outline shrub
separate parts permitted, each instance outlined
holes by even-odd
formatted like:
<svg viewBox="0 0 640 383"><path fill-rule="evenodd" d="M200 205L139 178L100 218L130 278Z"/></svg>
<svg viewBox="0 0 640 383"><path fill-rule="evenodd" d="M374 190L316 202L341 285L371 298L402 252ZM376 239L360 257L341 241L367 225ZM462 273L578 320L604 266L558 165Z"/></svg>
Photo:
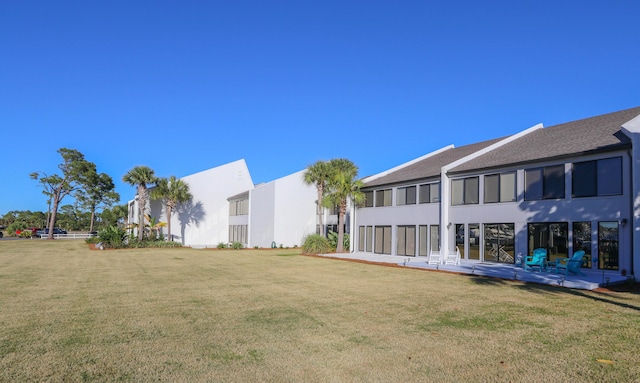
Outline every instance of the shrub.
<svg viewBox="0 0 640 383"><path fill-rule="evenodd" d="M230 246L234 249L243 249L244 247L242 243L238 242L235 242Z"/></svg>
<svg viewBox="0 0 640 383"><path fill-rule="evenodd" d="M100 241L99 237L95 236L93 236L85 239L85 243L90 244L95 244L99 242L101 242Z"/></svg>
<svg viewBox="0 0 640 383"><path fill-rule="evenodd" d="M335 250L337 249L338 237L338 233L337 233L333 231L329 231L327 235L331 248L331 249ZM343 235L343 249L349 249L350 243L350 239L349 234L345 233Z"/></svg>
<svg viewBox="0 0 640 383"><path fill-rule="evenodd" d="M326 253L330 251L330 244L328 239L320 235L316 234L311 234L306 237L302 246L303 252L307 254L313 254Z"/></svg>
<svg viewBox="0 0 640 383"><path fill-rule="evenodd" d="M108 226L100 231L98 234L99 241L103 243L104 246L108 248L121 248L126 247L126 240L127 236L126 232L122 229L116 226Z"/></svg>
<svg viewBox="0 0 640 383"><path fill-rule="evenodd" d="M221 242L219 244L218 242L217 248L219 249L223 249L228 248L228 244Z"/></svg>

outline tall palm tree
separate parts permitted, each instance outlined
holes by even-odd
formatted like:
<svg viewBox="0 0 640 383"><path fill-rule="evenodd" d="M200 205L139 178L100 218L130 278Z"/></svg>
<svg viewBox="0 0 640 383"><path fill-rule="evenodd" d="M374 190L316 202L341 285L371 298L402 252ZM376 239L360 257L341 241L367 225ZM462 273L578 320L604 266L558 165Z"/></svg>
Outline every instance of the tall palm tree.
<svg viewBox="0 0 640 383"><path fill-rule="evenodd" d="M133 186L137 187L137 192L139 209L138 224L138 240L143 240L144 224L144 218L145 216L148 198L148 186L157 182L157 179L153 170L146 166L136 166L123 176L123 181Z"/></svg>
<svg viewBox="0 0 640 383"><path fill-rule="evenodd" d="M311 185L315 185L317 192L317 211L319 226L319 234L324 236L323 203L323 199L328 180L330 180L331 170L328 162L322 161L320 160L309 166L303 175L304 183Z"/></svg>
<svg viewBox="0 0 640 383"><path fill-rule="evenodd" d="M328 193L325 199L325 206L338 206L338 238L336 252L344 252L344 227L347 204L347 200L351 199L355 205L360 205L364 200L364 193L359 190L364 186L361 180L356 179L358 170L357 166L347 159L336 159L329 162L331 170L331 176L328 182Z"/></svg>
<svg viewBox="0 0 640 383"><path fill-rule="evenodd" d="M168 179L166 178L160 178L157 183L157 187L151 191L151 196L156 199L160 199L164 201L167 217L167 223L168 237L170 241L172 240L171 231L171 217L172 213L176 208L178 203L183 203L192 199L192 196L189 190L189 185L184 181L173 176Z"/></svg>

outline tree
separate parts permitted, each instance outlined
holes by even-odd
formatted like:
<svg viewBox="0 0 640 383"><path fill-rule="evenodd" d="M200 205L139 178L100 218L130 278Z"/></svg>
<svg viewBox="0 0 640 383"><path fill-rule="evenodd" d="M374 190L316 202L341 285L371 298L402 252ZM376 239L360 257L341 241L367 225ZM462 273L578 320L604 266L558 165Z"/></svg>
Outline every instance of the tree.
<svg viewBox="0 0 640 383"><path fill-rule="evenodd" d="M164 202L167 218L167 228L169 241L172 241L171 230L171 219L172 213L176 208L178 203L183 203L192 199L192 195L190 193L188 184L182 180L175 177L176 176L171 176L169 179L165 178L160 178L157 183L157 186L151 192L151 196L155 199L160 199Z"/></svg>
<svg viewBox="0 0 640 383"><path fill-rule="evenodd" d="M53 204L48 224L49 230L48 235L48 239L53 239L53 229L55 226L57 211L61 201L67 196L83 188L85 184L85 180L87 176L92 170L95 171L95 165L85 159L83 154L74 149L61 148L57 151L63 157L63 162L57 166L59 167L61 174L48 175L43 172L34 172L30 174L31 178L38 181L43 188L43 194L47 196Z"/></svg>
<svg viewBox="0 0 640 383"><path fill-rule="evenodd" d="M116 205L110 208L104 208L99 215L99 221L102 225L102 227L111 226L122 226L122 224L128 216L128 208L127 204L123 204L119 205Z"/></svg>
<svg viewBox="0 0 640 383"><path fill-rule="evenodd" d="M354 204L359 205L364 201L364 194L359 190L364 186L362 182L356 179L358 170L357 166L347 159L336 159L329 161L329 166L331 174L327 184L328 191L324 201L326 207L339 206L338 217L338 238L336 252L340 252L344 251L344 223L348 199L352 200Z"/></svg>
<svg viewBox="0 0 640 383"><path fill-rule="evenodd" d="M120 196L115 190L115 186L111 177L103 172L99 174L95 171L88 173L85 181L86 183L84 190L76 193L76 199L82 207L88 210L91 214L89 232L93 232L94 228L95 214L97 209L102 207L111 206L120 201Z"/></svg>
<svg viewBox="0 0 640 383"><path fill-rule="evenodd" d="M311 185L315 185L317 192L317 207L316 212L318 216L319 227L320 229L319 234L325 236L323 214L323 200L327 183L331 175L330 167L328 162L320 160L309 166L303 175L304 183Z"/></svg>
<svg viewBox="0 0 640 383"><path fill-rule="evenodd" d="M123 181L137 188L137 194L139 211L138 220L138 240L143 240L144 224L144 219L147 207L148 195L148 185L157 183L157 179L153 170L146 166L136 166L123 176Z"/></svg>

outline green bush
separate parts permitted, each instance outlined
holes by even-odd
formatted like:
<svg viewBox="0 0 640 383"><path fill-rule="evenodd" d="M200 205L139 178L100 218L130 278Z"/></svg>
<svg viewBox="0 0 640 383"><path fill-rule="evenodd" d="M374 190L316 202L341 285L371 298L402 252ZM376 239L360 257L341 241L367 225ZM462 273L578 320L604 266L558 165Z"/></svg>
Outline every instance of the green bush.
<svg viewBox="0 0 640 383"><path fill-rule="evenodd" d="M217 248L219 249L223 249L228 248L228 244L224 243L225 242L220 242L219 244L218 242Z"/></svg>
<svg viewBox="0 0 640 383"><path fill-rule="evenodd" d="M99 241L102 243L105 248L114 248L116 249L126 247L126 240L127 236L126 232L122 229L116 226L108 226L100 231L98 234Z"/></svg>
<svg viewBox="0 0 640 383"><path fill-rule="evenodd" d="M99 242L100 242L100 240L98 236L94 236L85 239L85 243L90 244L95 244Z"/></svg>
<svg viewBox="0 0 640 383"><path fill-rule="evenodd" d="M338 233L337 233L333 231L329 231L327 235L330 245L333 250L337 249L338 237ZM350 243L350 239L349 234L345 233L343 235L343 249L349 249Z"/></svg>
<svg viewBox="0 0 640 383"><path fill-rule="evenodd" d="M244 247L242 243L238 242L235 242L230 246L234 249L243 249Z"/></svg>
<svg viewBox="0 0 640 383"><path fill-rule="evenodd" d="M326 253L330 251L330 244L328 239L320 235L316 234L311 234L306 237L302 246L303 252L307 254L315 254Z"/></svg>

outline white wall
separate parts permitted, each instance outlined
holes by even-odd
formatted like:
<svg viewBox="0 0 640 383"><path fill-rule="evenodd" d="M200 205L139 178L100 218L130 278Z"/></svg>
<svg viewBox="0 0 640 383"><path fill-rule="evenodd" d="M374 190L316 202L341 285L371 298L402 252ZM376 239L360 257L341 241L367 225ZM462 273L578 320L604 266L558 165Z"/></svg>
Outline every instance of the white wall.
<svg viewBox="0 0 640 383"><path fill-rule="evenodd" d="M281 245L291 247L295 245L301 246L303 238L307 235L315 232L317 218L315 204L317 193L314 185L308 185L303 182L303 170L254 188L250 193L249 246L270 247L273 241L277 246Z"/></svg>
<svg viewBox="0 0 640 383"><path fill-rule="evenodd" d="M228 197L244 192L253 188L253 183L245 161L242 159L181 178L188 185L193 198L189 203L179 204L171 218L171 228L173 239L189 246L199 246L214 247L221 242L228 243L229 210ZM152 216L161 216L163 221L167 221L166 213L163 208L160 215L160 206L153 201L152 206ZM164 234L168 233L165 227Z"/></svg>

